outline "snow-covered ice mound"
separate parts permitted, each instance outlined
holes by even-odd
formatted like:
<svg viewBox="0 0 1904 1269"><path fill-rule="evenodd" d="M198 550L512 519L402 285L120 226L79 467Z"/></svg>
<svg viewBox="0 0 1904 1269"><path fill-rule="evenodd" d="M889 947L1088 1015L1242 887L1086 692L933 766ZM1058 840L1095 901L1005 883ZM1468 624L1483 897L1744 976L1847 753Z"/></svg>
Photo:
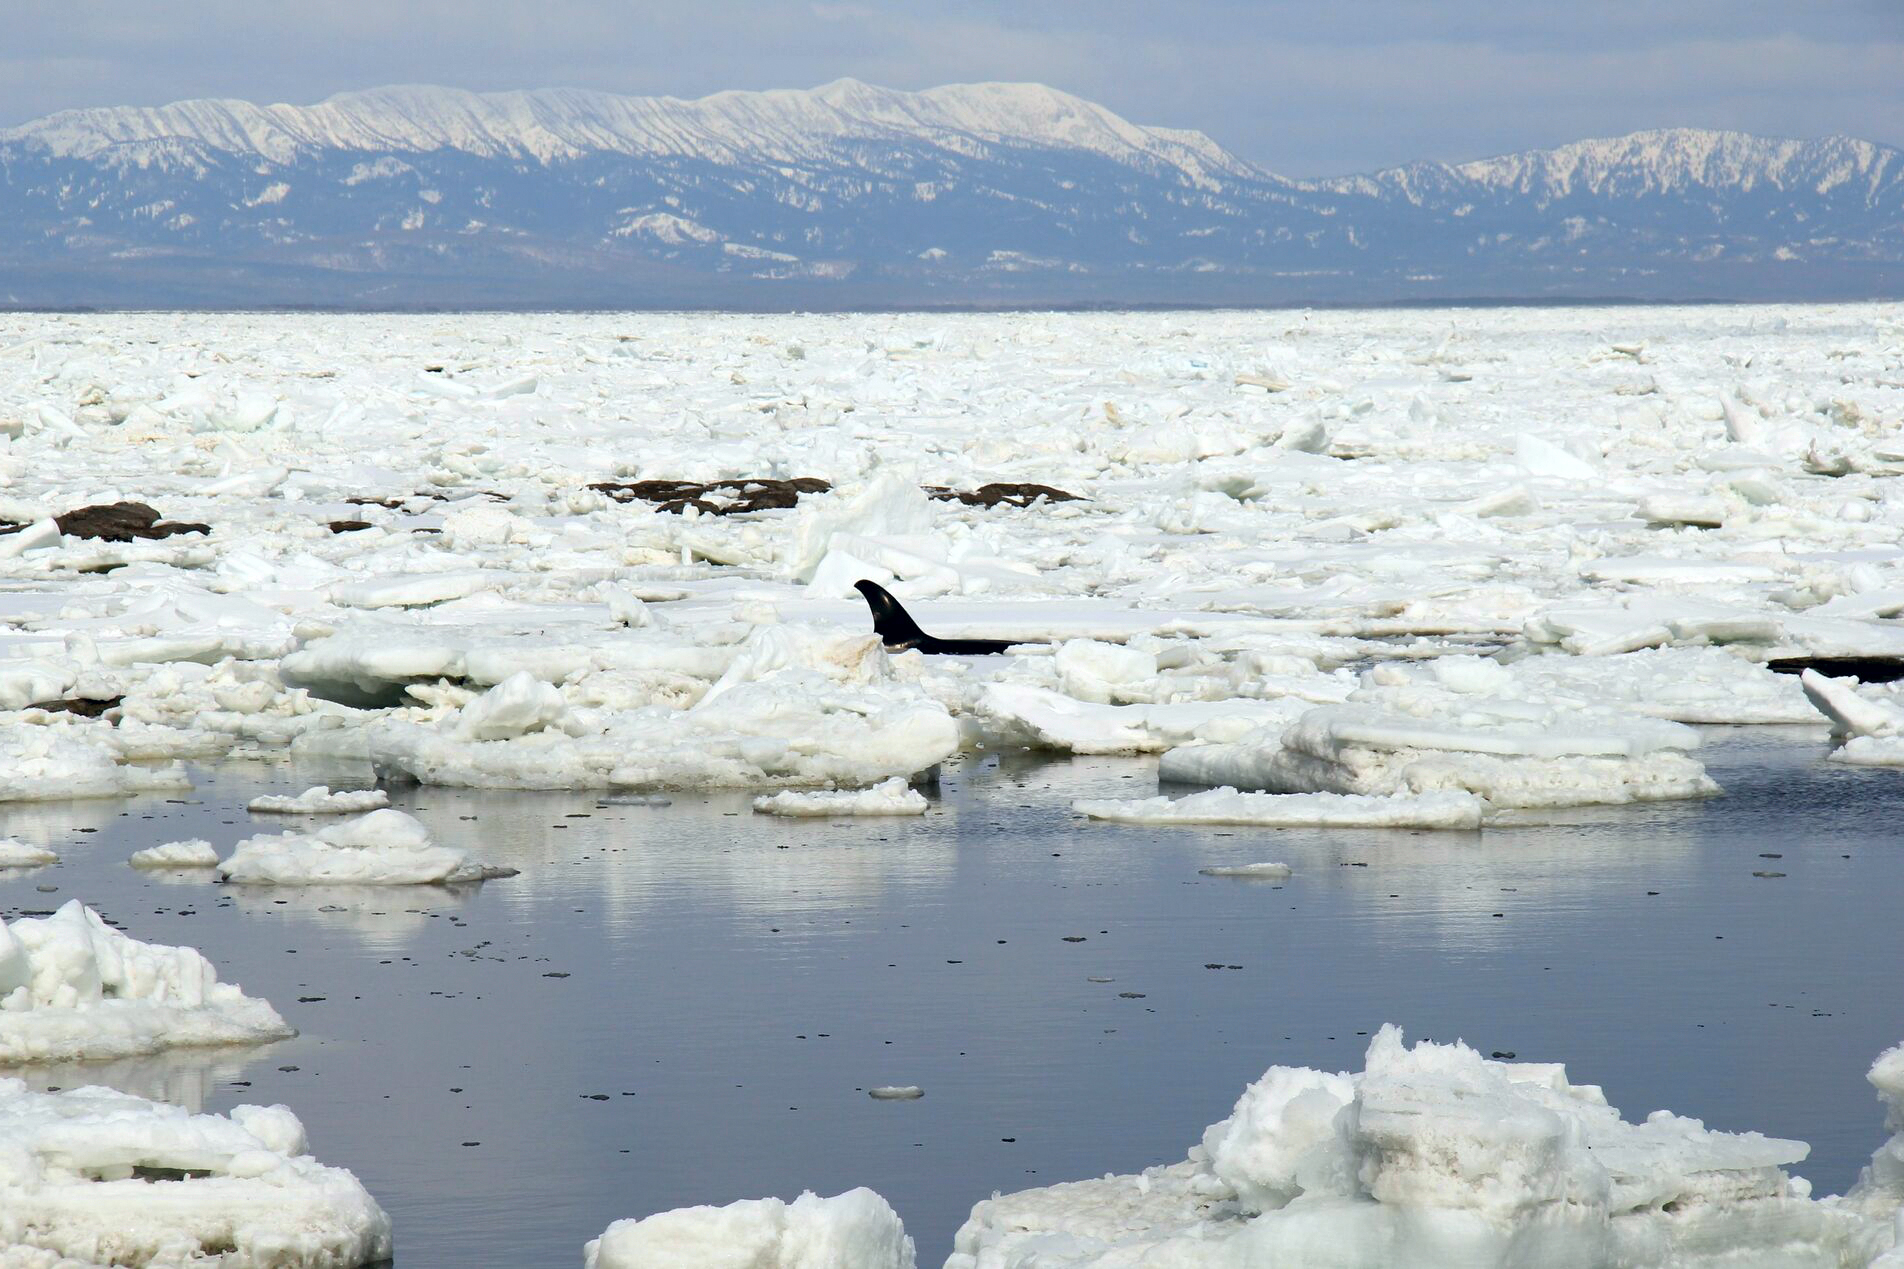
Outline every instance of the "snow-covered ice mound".
<svg viewBox="0 0 1904 1269"><path fill-rule="evenodd" d="M1783 1170L1809 1153L1804 1143L1708 1130L1698 1121L1659 1111L1639 1123L1625 1122L1595 1086L1570 1084L1559 1065L1490 1062L1463 1045L1405 1044L1392 1025L1373 1038L1360 1075L1275 1066L1245 1092L1229 1118L1211 1126L1185 1162L1141 1173L1029 1190L980 1202L958 1234L947 1269L1107 1269L1140 1265L1191 1269L1613 1269L1771 1266L1852 1269L1889 1245L1900 1168L1883 1150L1851 1196L1813 1202L1806 1183ZM1887 1091L1894 1122L1899 1101Z"/></svg>
<svg viewBox="0 0 1904 1269"><path fill-rule="evenodd" d="M1316 706L1281 730L1264 730L1241 742L1186 746L1171 750L1160 761L1161 779L1289 793L1309 792L1393 796L1449 791L1476 794L1498 808L1546 807L1698 797L1719 792L1698 761L1687 754L1701 743L1691 727L1598 704L1581 695L1530 689L1520 669L1473 657L1444 657L1422 670L1382 665L1364 674L1364 683L1343 704Z"/></svg>
<svg viewBox="0 0 1904 1269"><path fill-rule="evenodd" d="M190 839L166 843L134 852L127 862L133 867L143 869L182 869L212 867L219 863L216 850L209 841L202 839Z"/></svg>
<svg viewBox="0 0 1904 1269"><path fill-rule="evenodd" d="M895 1212L882 1197L870 1189L858 1188L827 1199L806 1191L791 1203L775 1198L739 1201L722 1207L701 1206L665 1211L642 1219L616 1221L585 1247L585 1269L915 1269L915 1249Z"/></svg>
<svg viewBox="0 0 1904 1269"><path fill-rule="evenodd" d="M423 823L400 811L381 809L307 833L261 834L240 841L218 868L219 876L232 883L293 885L312 884L454 884L515 875L516 869L486 865L472 859L464 850L435 843Z"/></svg>
<svg viewBox="0 0 1904 1269"><path fill-rule="evenodd" d="M874 816L922 815L928 808L928 799L909 786L904 778L895 777L868 789L805 792L783 791L772 795L755 798L752 805L756 812L787 817Z"/></svg>
<svg viewBox="0 0 1904 1269"><path fill-rule="evenodd" d="M171 1048L263 1042L295 1034L266 1001L245 995L236 984L222 983L210 963L194 948L142 943L107 926L97 914L74 899L49 916L0 923L0 1064L124 1058Z"/></svg>
<svg viewBox="0 0 1904 1269"><path fill-rule="evenodd" d="M17 724L0 731L0 770L6 774L0 781L0 802L39 801L112 797L142 792L186 790L191 787L182 767L145 768L123 765L112 750L60 727Z"/></svg>
<svg viewBox="0 0 1904 1269"><path fill-rule="evenodd" d="M314 786L295 796L265 795L252 799L248 805L249 812L294 815L359 814L388 806L388 793L380 789L332 791L328 786Z"/></svg>
<svg viewBox="0 0 1904 1269"><path fill-rule="evenodd" d="M199 1114L104 1088L86 1087L54 1094L30 1092L21 1080L0 1078L0 1245L19 1253L0 1264L57 1267L68 1261L85 1266L218 1266L222 1269L352 1269L390 1257L391 1222L353 1174L310 1157L301 1121L286 1107L240 1105L226 1115Z"/></svg>
<svg viewBox="0 0 1904 1269"><path fill-rule="evenodd" d="M1403 828L1472 830L1480 827L1488 804L1481 798L1465 792L1438 792L1416 795L1373 796L1327 793L1283 794L1238 792L1235 788L1222 787L1176 799L1160 796L1146 799L1078 800L1072 810L1091 819L1138 824L1214 824L1290 828L1319 827Z"/></svg>

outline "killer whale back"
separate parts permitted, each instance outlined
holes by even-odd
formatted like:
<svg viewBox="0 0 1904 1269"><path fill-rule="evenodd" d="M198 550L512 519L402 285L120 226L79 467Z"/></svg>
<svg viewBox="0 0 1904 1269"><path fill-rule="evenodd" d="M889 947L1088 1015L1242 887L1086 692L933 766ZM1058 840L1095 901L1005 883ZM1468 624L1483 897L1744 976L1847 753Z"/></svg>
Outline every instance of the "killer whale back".
<svg viewBox="0 0 1904 1269"><path fill-rule="evenodd" d="M915 649L925 654L958 655L982 655L1002 653L1011 645L1006 641L974 639L938 639L924 632L896 598L871 580L860 580L854 585L867 602L873 618L874 630L888 650Z"/></svg>

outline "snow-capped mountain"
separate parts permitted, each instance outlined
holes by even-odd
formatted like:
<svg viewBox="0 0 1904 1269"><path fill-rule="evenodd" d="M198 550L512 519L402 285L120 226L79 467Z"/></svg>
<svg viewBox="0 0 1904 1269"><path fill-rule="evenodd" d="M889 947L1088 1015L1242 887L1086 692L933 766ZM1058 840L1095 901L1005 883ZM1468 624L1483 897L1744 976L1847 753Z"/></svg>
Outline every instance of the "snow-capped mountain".
<svg viewBox="0 0 1904 1269"><path fill-rule="evenodd" d="M816 305L1089 301L1203 303L1523 296L1838 296L1904 292L1904 157L1862 140L1782 141L1696 130L1650 132L1456 165L1424 163L1330 181L1290 181L1236 157L1199 133L1135 125L1094 104L1041 85L975 83L908 94L844 79L811 91L729 92L693 101L567 90L482 94L427 86L347 93L310 107L214 101L68 111L0 133L0 302L70 304Z"/></svg>

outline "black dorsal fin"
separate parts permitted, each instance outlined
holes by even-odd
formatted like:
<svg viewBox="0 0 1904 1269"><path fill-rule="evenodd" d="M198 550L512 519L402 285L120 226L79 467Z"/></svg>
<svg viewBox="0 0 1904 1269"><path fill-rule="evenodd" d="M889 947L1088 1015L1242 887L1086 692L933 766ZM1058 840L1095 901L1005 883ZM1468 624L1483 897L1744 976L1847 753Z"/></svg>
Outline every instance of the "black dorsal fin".
<svg viewBox="0 0 1904 1269"><path fill-rule="evenodd" d="M889 648L898 648L915 646L929 639L895 597L883 588L870 580L860 580L854 584L866 600L871 611L875 632Z"/></svg>

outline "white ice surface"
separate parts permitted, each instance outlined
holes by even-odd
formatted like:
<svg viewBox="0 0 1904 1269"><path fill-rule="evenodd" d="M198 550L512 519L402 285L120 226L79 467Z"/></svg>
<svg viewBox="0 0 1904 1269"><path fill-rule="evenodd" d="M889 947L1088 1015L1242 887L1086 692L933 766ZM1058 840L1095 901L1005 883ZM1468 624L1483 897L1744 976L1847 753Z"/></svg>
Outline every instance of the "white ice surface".
<svg viewBox="0 0 1904 1269"><path fill-rule="evenodd" d="M863 1187L826 1199L807 1191L790 1203L776 1198L738 1201L722 1207L704 1206L670 1210L641 1219L616 1221L585 1247L585 1269L915 1269L914 1246L892 1208L877 1193Z"/></svg>
<svg viewBox="0 0 1904 1269"><path fill-rule="evenodd" d="M1614 1266L1856 1268L1890 1246L1904 1172L1896 1136L1878 1154L1859 1186L1842 1199L1811 1200L1808 1184L1784 1171L1809 1153L1804 1143L1709 1130L1698 1121L1658 1110L1640 1122L1625 1121L1594 1086L1571 1084L1560 1066L1488 1061L1461 1044L1404 1046L1398 1029L1386 1026L1371 1042L1364 1071L1349 1075L1275 1066L1245 1092L1228 1118L1209 1127L1184 1163L1000 1196L978 1203L957 1236L947 1269L1513 1269L1609 1269ZM1904 1080L1893 1050L1873 1071L1897 1132Z"/></svg>
<svg viewBox="0 0 1904 1269"><path fill-rule="evenodd" d="M1763 668L1777 654L1904 656L1904 530L1894 309L1881 306L1535 309L1429 313L1313 313L1279 326L1254 314L697 315L227 316L17 314L0 318L0 425L0 518L30 526L0 547L0 799L102 795L179 784L178 759L287 750L433 783L494 788L860 787L919 774L965 747L1029 745L1082 753L1184 751L1165 764L1208 781L1306 793L1477 792L1505 806L1711 793L1693 753L1645 730L1647 721L1762 724L1811 720L1799 686ZM834 483L791 508L734 516L668 514L588 488L599 481L814 476ZM1029 641L1003 657L944 659L879 651L851 581L884 580L934 634ZM60 535L51 515L122 497L213 526L210 534L120 544ZM1368 681L1377 670L1499 649L1502 676L1480 688ZM928 499L919 487L1051 483L1080 500L988 509ZM91 719L30 706L117 698L112 717ZM1302 744L1281 741L1311 706L1355 709L1301 723ZM1894 748L1875 735L1840 751L1848 759Z"/></svg>
<svg viewBox="0 0 1904 1269"><path fill-rule="evenodd" d="M1407 828L1474 830L1481 826L1487 806L1484 799L1462 792L1440 792L1417 795L1369 796L1326 793L1282 794L1239 792L1235 788L1221 787L1175 799L1166 797L1120 800L1079 800L1072 809L1092 819L1133 824L1223 824L1289 828L1302 827Z"/></svg>
<svg viewBox="0 0 1904 1269"><path fill-rule="evenodd" d="M921 815L927 810L928 802L924 796L909 787L904 779L896 777L869 788L858 790L803 792L785 791L754 799L753 808L756 812L789 817Z"/></svg>
<svg viewBox="0 0 1904 1269"><path fill-rule="evenodd" d="M112 1059L154 1053L164 1049L261 1042L295 1034L266 1001L245 995L237 985L219 981L215 968L194 948L142 943L107 926L93 911L74 899L49 916L0 923L0 1064Z"/></svg>
<svg viewBox="0 0 1904 1269"><path fill-rule="evenodd" d="M71 1269L75 1266L217 1266L221 1269L349 1269L390 1256L392 1231L387 1217L349 1170L323 1165L309 1155L302 1124L286 1107L239 1105L225 1115L197 1114L102 1087L85 1087L52 1094L31 1092L21 1080L0 1078L0 1249L0 1264L10 1269Z"/></svg>
<svg viewBox="0 0 1904 1269"><path fill-rule="evenodd" d="M515 870L482 864L460 849L436 843L420 820L387 807L306 833L263 834L241 840L217 867L219 875L230 883L268 885L351 884L377 885L452 884L513 875Z"/></svg>

